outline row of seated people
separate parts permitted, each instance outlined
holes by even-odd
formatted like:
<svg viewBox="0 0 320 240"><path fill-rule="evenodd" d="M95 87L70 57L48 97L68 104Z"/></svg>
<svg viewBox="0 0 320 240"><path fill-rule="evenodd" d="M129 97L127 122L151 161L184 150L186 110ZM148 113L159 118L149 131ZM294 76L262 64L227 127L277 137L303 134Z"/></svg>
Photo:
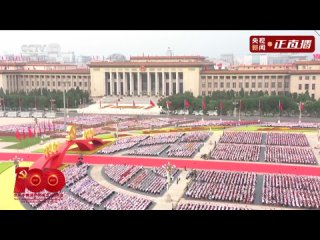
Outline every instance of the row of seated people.
<svg viewBox="0 0 320 240"><path fill-rule="evenodd" d="M93 114L95 115L89 114L91 115L85 115L70 117L67 118L67 124L75 124L79 126L81 125L85 127L94 127L101 126L108 122L114 122L120 119L122 117L112 117L103 115ZM63 118L55 120L58 123L63 123Z"/></svg>
<svg viewBox="0 0 320 240"><path fill-rule="evenodd" d="M141 166L125 165L106 165L104 168L104 173L111 179L117 183L121 185L123 185L125 184L133 177L138 173L139 173L142 168Z"/></svg>
<svg viewBox="0 0 320 240"><path fill-rule="evenodd" d="M156 174L151 171L145 169L136 176L128 185L128 187L138 191L153 194L159 194L165 189L167 182L166 184L166 179Z"/></svg>
<svg viewBox="0 0 320 240"><path fill-rule="evenodd" d="M213 120L199 120L201 121L197 121L189 123L180 124L179 126L184 127L189 127L206 126L234 126L245 125L256 124L259 122L255 121L233 121L227 120L228 121Z"/></svg>
<svg viewBox="0 0 320 240"><path fill-rule="evenodd" d="M257 175L250 173L240 173L220 171L196 171L196 177L190 184L187 188L185 195L191 198L207 200L216 200L236 202L249 203L253 203L254 199L255 187Z"/></svg>
<svg viewBox="0 0 320 240"><path fill-rule="evenodd" d="M302 176L276 175L265 175L264 178L263 185L262 202L263 204L289 207L300 208L320 208L320 177Z"/></svg>
<svg viewBox="0 0 320 240"><path fill-rule="evenodd" d="M167 133L165 134L160 134L152 136L145 140L140 143L139 144L138 146L154 145L161 144L167 144L174 143L184 135L184 133Z"/></svg>
<svg viewBox="0 0 320 240"><path fill-rule="evenodd" d="M167 152L168 157L192 157L195 153L200 151L200 149L203 145L203 143L197 142L186 142L188 143L182 142L184 143L177 143L171 146L169 150Z"/></svg>
<svg viewBox="0 0 320 240"><path fill-rule="evenodd" d="M127 154L129 155L150 156L158 156L170 146L167 144L163 144L165 145L154 145L142 147L139 147L135 149L130 150Z"/></svg>
<svg viewBox="0 0 320 240"><path fill-rule="evenodd" d="M104 206L106 210L145 210L149 208L152 203L153 202L149 200L144 198L131 195L126 195L118 193L116 193L113 197L106 201L106 202Z"/></svg>
<svg viewBox="0 0 320 240"><path fill-rule="evenodd" d="M220 138L220 142L222 143L226 143L245 144L261 144L262 142L262 133L258 132L224 132L223 136Z"/></svg>
<svg viewBox="0 0 320 240"><path fill-rule="evenodd" d="M191 202L193 203L179 203L175 209L176 210L248 210L247 208L241 207L224 206L209 204L211 203L195 203Z"/></svg>
<svg viewBox="0 0 320 240"><path fill-rule="evenodd" d="M127 142L129 143L125 143L115 144L115 143L108 146L97 152L99 154L109 154L118 152L124 150L129 149L138 144L138 142Z"/></svg>
<svg viewBox="0 0 320 240"><path fill-rule="evenodd" d="M113 194L113 191L101 185L94 181L91 177L87 176L80 180L69 188L70 192L71 192L77 196L91 204L98 206L100 206L102 202Z"/></svg>
<svg viewBox="0 0 320 240"><path fill-rule="evenodd" d="M37 209L38 210L92 210L94 209L93 205L81 201L75 197L72 196L67 194L62 195L64 196L60 200L52 202L51 201L47 201L41 204Z"/></svg>
<svg viewBox="0 0 320 240"><path fill-rule="evenodd" d="M181 142L205 142L211 135L211 133L207 132L189 132L191 133L187 133L181 138Z"/></svg>
<svg viewBox="0 0 320 240"><path fill-rule="evenodd" d="M265 122L260 126L278 127L282 127L299 128L318 128L320 125L319 123L305 122L298 123L296 122L283 122L279 123L275 122Z"/></svg>
<svg viewBox="0 0 320 240"><path fill-rule="evenodd" d="M150 136L147 135L142 135L138 136L135 136L127 137L119 139L116 139L118 140L114 143L117 144L122 144L132 142L140 142L144 140Z"/></svg>
<svg viewBox="0 0 320 240"><path fill-rule="evenodd" d="M66 187L70 186L87 175L87 173L89 166L88 164L83 164L79 166L75 165L71 165L63 169L62 172L64 174L66 182Z"/></svg>
<svg viewBox="0 0 320 240"><path fill-rule="evenodd" d="M300 146L304 147L305 146L309 146L309 143L306 136L304 134L288 133L267 133L267 137L266 144L269 145L289 146Z"/></svg>
<svg viewBox="0 0 320 240"><path fill-rule="evenodd" d="M228 144L218 144L215 149L214 148L212 152L210 158L216 160L223 160L242 161L258 161L261 147L256 145L248 145Z"/></svg>
<svg viewBox="0 0 320 240"><path fill-rule="evenodd" d="M158 175L163 176L161 177L167 178L167 170L166 172L165 168L155 167L150 169L152 170L151 171ZM171 176L175 177L175 176L179 171L178 169L174 168L171 174Z"/></svg>
<svg viewBox="0 0 320 240"><path fill-rule="evenodd" d="M312 149L303 147L304 148L290 147L284 147L266 146L266 152L265 161L269 162L284 163L301 164L316 165L317 161Z"/></svg>

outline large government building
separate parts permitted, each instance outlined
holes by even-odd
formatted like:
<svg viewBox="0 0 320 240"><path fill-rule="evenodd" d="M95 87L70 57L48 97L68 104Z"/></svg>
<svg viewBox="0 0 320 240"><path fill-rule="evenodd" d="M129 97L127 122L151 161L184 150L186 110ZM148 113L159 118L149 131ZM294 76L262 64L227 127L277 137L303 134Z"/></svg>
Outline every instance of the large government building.
<svg viewBox="0 0 320 240"><path fill-rule="evenodd" d="M214 63L201 56L136 56L127 61L109 61L91 62L86 69L79 69L76 65L64 64L35 63L31 62L23 63L0 63L0 86L5 91L13 92L21 90L29 91L33 89L42 88L61 90L65 88L69 89L78 87L89 92L92 97L114 96L118 95L131 96L167 96L188 91L192 92L196 96L205 96L219 90L230 90L239 91L243 88L245 92L260 91L277 94L287 92L305 93L307 90L312 98L320 99L320 61L302 61L284 65L260 65L236 66L225 70L217 69Z"/></svg>

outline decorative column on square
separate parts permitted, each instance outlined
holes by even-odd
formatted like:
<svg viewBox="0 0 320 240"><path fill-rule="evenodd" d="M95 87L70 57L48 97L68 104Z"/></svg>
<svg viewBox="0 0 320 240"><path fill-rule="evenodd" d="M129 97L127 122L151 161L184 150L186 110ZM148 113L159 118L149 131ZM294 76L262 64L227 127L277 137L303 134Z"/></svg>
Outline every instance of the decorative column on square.
<svg viewBox="0 0 320 240"><path fill-rule="evenodd" d="M151 96L151 79L150 72L147 72L147 95L150 96Z"/></svg>
<svg viewBox="0 0 320 240"><path fill-rule="evenodd" d="M120 95L121 93L120 85L119 72L116 72L117 80L117 91L116 95Z"/></svg>
<svg viewBox="0 0 320 240"><path fill-rule="evenodd" d="M179 92L179 80L178 76L179 76L178 72L176 72L176 94L180 93Z"/></svg>
<svg viewBox="0 0 320 240"><path fill-rule="evenodd" d="M165 74L166 73L162 72L162 92L163 96L166 96L166 87Z"/></svg>
<svg viewBox="0 0 320 240"><path fill-rule="evenodd" d="M126 72L121 73L123 74L123 95L127 96L127 85Z"/></svg>
<svg viewBox="0 0 320 240"><path fill-rule="evenodd" d="M137 76L138 88L138 95L140 95L141 97L142 93L142 80L139 72L137 72Z"/></svg>
<svg viewBox="0 0 320 240"><path fill-rule="evenodd" d="M110 94L113 95L114 94L114 90L113 87L114 89L113 78L113 74L114 73L110 72Z"/></svg>
<svg viewBox="0 0 320 240"><path fill-rule="evenodd" d="M133 74L134 73L130 72L130 95L133 96L134 94L134 87Z"/></svg>
<svg viewBox="0 0 320 240"><path fill-rule="evenodd" d="M170 97L173 93L173 87L172 76L172 72L169 72L169 95Z"/></svg>
<svg viewBox="0 0 320 240"><path fill-rule="evenodd" d="M157 97L160 93L159 92L159 83L158 74L159 73L155 72L155 94Z"/></svg>

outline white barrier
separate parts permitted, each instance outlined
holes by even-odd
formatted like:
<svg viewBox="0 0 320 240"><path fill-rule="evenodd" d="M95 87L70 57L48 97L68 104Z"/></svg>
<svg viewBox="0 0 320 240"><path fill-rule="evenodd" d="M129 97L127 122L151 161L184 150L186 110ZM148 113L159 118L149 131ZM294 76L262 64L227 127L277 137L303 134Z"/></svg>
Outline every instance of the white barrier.
<svg viewBox="0 0 320 240"><path fill-rule="evenodd" d="M8 112L7 115L7 117L17 117L18 116L18 112Z"/></svg>
<svg viewBox="0 0 320 240"><path fill-rule="evenodd" d="M56 113L54 112L47 112L46 114L45 112L45 117L48 118L56 118Z"/></svg>
<svg viewBox="0 0 320 240"><path fill-rule="evenodd" d="M19 114L21 118L30 118L31 114L30 112L20 112L20 114Z"/></svg>
<svg viewBox="0 0 320 240"><path fill-rule="evenodd" d="M0 117L5 117L5 112L1 111L0 112Z"/></svg>
<svg viewBox="0 0 320 240"><path fill-rule="evenodd" d="M32 117L39 118L43 118L43 112L34 112L32 115Z"/></svg>

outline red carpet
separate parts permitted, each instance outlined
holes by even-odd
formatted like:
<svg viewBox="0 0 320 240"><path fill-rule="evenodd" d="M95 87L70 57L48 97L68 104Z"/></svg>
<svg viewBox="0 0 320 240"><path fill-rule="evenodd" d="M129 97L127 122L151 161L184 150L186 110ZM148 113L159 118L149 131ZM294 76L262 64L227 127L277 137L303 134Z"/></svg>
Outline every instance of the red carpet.
<svg viewBox="0 0 320 240"><path fill-rule="evenodd" d="M263 163L239 162L216 161L200 160L186 160L178 159L152 158L136 157L114 156L90 155L91 156L84 155L84 162L91 164L127 164L132 165L155 166L161 166L169 162L179 168L198 169L226 170L235 171L243 171L261 173L273 173L303 175L320 176L320 166L312 166L290 165L281 164ZM29 153L0 153L0 161L2 160L6 161L11 159L16 156L23 158L26 161L34 161L40 158L43 154ZM79 155L66 155L63 163L73 163L77 162Z"/></svg>

